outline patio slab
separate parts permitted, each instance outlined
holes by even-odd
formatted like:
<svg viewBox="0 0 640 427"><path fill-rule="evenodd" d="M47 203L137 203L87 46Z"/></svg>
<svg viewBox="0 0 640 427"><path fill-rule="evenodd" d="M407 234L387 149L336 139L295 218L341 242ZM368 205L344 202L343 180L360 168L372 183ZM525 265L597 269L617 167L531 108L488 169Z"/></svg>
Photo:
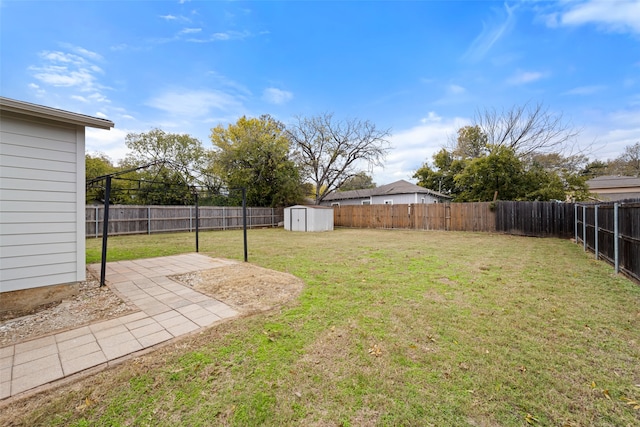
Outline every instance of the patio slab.
<svg viewBox="0 0 640 427"><path fill-rule="evenodd" d="M0 348L0 401L27 391L62 379L70 375L103 365L136 352L209 326L223 319L235 317L238 312L221 302L172 280L169 276L189 273L232 265L235 261L216 259L195 253L150 259L107 263L106 283L123 298L138 307L140 311L109 320ZM100 274L100 264L94 264L87 267L97 278Z"/></svg>

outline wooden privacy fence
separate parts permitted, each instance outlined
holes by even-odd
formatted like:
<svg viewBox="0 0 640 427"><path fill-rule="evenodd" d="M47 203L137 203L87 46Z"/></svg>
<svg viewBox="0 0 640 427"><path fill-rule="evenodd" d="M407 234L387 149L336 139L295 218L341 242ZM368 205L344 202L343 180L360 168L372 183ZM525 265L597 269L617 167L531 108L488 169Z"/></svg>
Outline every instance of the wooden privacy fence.
<svg viewBox="0 0 640 427"><path fill-rule="evenodd" d="M480 231L491 232L495 231L495 215L491 208L491 203L484 202L480 203L420 204L370 205L350 205L334 207L334 225L343 227L397 229L443 230L450 231Z"/></svg>
<svg viewBox="0 0 640 427"><path fill-rule="evenodd" d="M496 231L516 235L540 237L572 238L574 233L574 203L505 201L498 201L495 206L496 222Z"/></svg>
<svg viewBox="0 0 640 427"><path fill-rule="evenodd" d="M196 226L196 206L146 206L124 205L111 205L109 209L109 235L142 234L147 234L169 232L194 231ZM242 228L243 224L242 207L218 207L202 206L198 208L199 224L199 230L221 230ZM282 208L267 208L247 207L247 224L248 228L259 227L274 227L284 220L284 212ZM102 237L104 210L104 206L86 206L86 237Z"/></svg>
<svg viewBox="0 0 640 427"><path fill-rule="evenodd" d="M640 281L640 202L628 203L584 204L575 206L575 241L583 244L585 251L592 251L597 259L603 259L614 265L616 273L620 271Z"/></svg>

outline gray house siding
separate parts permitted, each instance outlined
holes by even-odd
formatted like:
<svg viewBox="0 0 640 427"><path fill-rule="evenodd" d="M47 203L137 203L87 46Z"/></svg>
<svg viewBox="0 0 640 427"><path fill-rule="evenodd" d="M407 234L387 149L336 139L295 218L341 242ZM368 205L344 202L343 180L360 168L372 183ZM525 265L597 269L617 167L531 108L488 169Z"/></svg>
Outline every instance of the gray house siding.
<svg viewBox="0 0 640 427"><path fill-rule="evenodd" d="M354 190L342 192L336 192L329 194L321 204L326 206L337 205L343 206L350 205L362 205L364 200L367 204L403 204L436 203L450 200L452 197L415 185L403 180L372 189L358 190Z"/></svg>
<svg viewBox="0 0 640 427"><path fill-rule="evenodd" d="M106 129L113 127L113 122L0 97L0 293L77 282L85 279L85 125Z"/></svg>

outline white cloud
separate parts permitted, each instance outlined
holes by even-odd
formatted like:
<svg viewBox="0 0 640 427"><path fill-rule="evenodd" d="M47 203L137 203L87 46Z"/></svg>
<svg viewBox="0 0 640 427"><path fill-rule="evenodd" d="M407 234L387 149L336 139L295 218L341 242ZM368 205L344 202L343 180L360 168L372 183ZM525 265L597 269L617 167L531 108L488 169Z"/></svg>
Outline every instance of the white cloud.
<svg viewBox="0 0 640 427"><path fill-rule="evenodd" d="M545 73L534 71L519 71L506 81L511 85L519 85L534 82L543 78L547 76Z"/></svg>
<svg viewBox="0 0 640 427"><path fill-rule="evenodd" d="M179 32L181 33L179 34L192 34L201 32L203 30L200 28L185 28Z"/></svg>
<svg viewBox="0 0 640 427"><path fill-rule="evenodd" d="M168 21L177 20L178 18L176 16L169 14L165 15L160 15L160 19L161 18Z"/></svg>
<svg viewBox="0 0 640 427"><path fill-rule="evenodd" d="M636 0L618 0L612 1L591 0L577 3L569 3L569 9L556 16L555 23L559 25L572 26L576 26L588 24L594 24L603 29L608 31L640 33L640 1Z"/></svg>
<svg viewBox="0 0 640 427"><path fill-rule="evenodd" d="M96 61L102 61L103 57L99 54L81 47L66 43L62 43L61 46L74 52L82 57Z"/></svg>
<svg viewBox="0 0 640 427"><path fill-rule="evenodd" d="M459 128L470 123L468 119L455 117L451 118L444 118L433 112L429 112L427 116L420 120L420 124L411 128L396 132L390 138L393 148L386 160L384 170L374 172L375 183L381 185L401 179L410 180L415 171L426 162L432 162L432 155L438 152L442 147L447 145L450 138L456 133Z"/></svg>
<svg viewBox="0 0 640 427"><path fill-rule="evenodd" d="M36 79L40 85L33 83L30 87L42 96L45 91L43 87L62 88L66 89L64 95L83 103L95 102L100 103L109 103L108 98L101 92L106 88L99 81L98 76L104 74L104 70L92 61L103 61L102 56L96 53L75 45L63 44L61 45L69 50L43 51L39 53L41 63L28 67L32 77Z"/></svg>
<svg viewBox="0 0 640 427"><path fill-rule="evenodd" d="M506 12L506 17L502 16L499 23L492 23L488 24L484 22L482 24L483 28L481 33L476 37L462 57L465 60L469 60L474 62L483 59L484 57L498 41L509 33L514 26L516 18L514 13L515 7L509 7L505 2L504 7L504 12Z"/></svg>
<svg viewBox="0 0 640 427"><path fill-rule="evenodd" d="M600 85L593 85L589 86L582 86L571 89L563 93L565 95L591 95L602 91L606 89L606 86Z"/></svg>
<svg viewBox="0 0 640 427"><path fill-rule="evenodd" d="M427 117L421 119L420 122L424 124L429 123L440 122L442 121L442 117L441 117L436 113L432 111L429 111Z"/></svg>
<svg viewBox="0 0 640 427"><path fill-rule="evenodd" d="M34 83L29 83L28 86L29 89L33 91L38 98L44 97L44 96L46 93L47 92L38 85Z"/></svg>
<svg viewBox="0 0 640 427"><path fill-rule="evenodd" d="M33 75L36 79L46 84L58 87L79 87L82 91L90 90L94 85L95 81L95 77L89 70L85 69L71 70L66 67L64 67L49 65L50 66L38 67L30 67L30 70L34 72Z"/></svg>
<svg viewBox="0 0 640 427"><path fill-rule="evenodd" d="M247 31L238 32L240 31L228 31L226 32L220 32L212 34L211 40L217 40L224 41L229 40L244 39L252 35Z"/></svg>
<svg viewBox="0 0 640 427"><path fill-rule="evenodd" d="M200 118L209 115L215 110L225 111L241 109L242 104L240 99L230 94L217 90L198 91L192 90L181 90L175 89L163 93L158 96L147 101L146 105L162 110L174 116L183 116L195 118Z"/></svg>
<svg viewBox="0 0 640 427"><path fill-rule="evenodd" d="M281 105L286 103L292 99L293 95L291 92L282 90L275 88L268 88L263 91L263 97L262 95L263 100L269 103L277 105Z"/></svg>
<svg viewBox="0 0 640 427"><path fill-rule="evenodd" d="M466 92L466 90L464 87L454 84L450 84L452 85L449 85L448 89L451 94L462 94Z"/></svg>
<svg viewBox="0 0 640 427"><path fill-rule="evenodd" d="M88 128L86 130L86 151L90 153L104 153L112 160L117 163L120 160L124 159L128 151L124 142L127 134L134 131L123 129L113 128L109 131L100 129Z"/></svg>
<svg viewBox="0 0 640 427"><path fill-rule="evenodd" d="M236 92L243 95L250 96L253 94L247 87L242 84L235 81L225 76L214 71L209 71L208 73L218 84L226 87L231 89Z"/></svg>
<svg viewBox="0 0 640 427"><path fill-rule="evenodd" d="M640 107L637 107L611 112L607 114L600 111L594 111L588 114L586 118L588 124L581 130L580 139L584 145L589 145L590 151L588 154L590 158L602 160L612 159L620 155L623 151L625 147L636 143L640 134Z"/></svg>

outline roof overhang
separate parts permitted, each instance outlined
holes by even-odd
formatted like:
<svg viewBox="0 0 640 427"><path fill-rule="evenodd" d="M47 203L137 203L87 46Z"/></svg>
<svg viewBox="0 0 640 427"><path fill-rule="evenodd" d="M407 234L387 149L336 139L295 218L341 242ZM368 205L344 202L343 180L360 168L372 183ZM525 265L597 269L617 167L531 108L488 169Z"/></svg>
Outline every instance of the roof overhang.
<svg viewBox="0 0 640 427"><path fill-rule="evenodd" d="M85 115L26 102L3 97L0 97L0 112L10 112L28 115L34 117L69 123L82 126L108 130L114 127L114 123L109 120Z"/></svg>

